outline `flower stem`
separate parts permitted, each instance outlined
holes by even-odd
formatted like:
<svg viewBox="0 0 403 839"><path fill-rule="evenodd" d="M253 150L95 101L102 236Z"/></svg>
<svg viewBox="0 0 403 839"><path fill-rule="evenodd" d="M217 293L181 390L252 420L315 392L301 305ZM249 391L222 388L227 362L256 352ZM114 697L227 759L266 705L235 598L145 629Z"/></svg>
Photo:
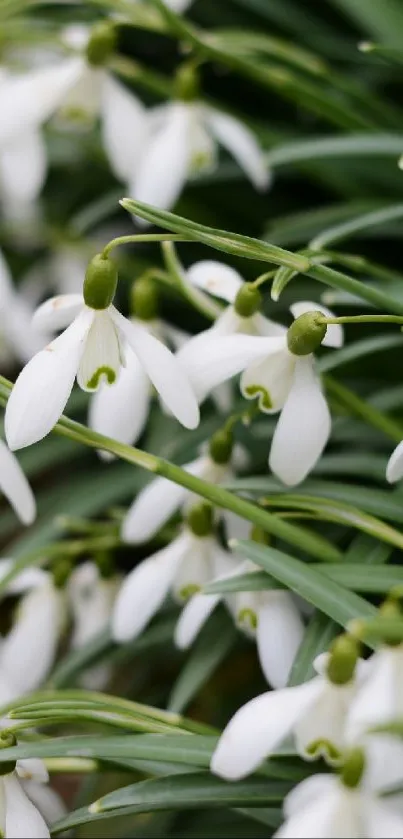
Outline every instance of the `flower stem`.
<svg viewBox="0 0 403 839"><path fill-rule="evenodd" d="M391 323L403 325L403 316L383 314L381 315L364 315L352 316L330 317L323 317L323 323L330 324L364 323Z"/></svg>
<svg viewBox="0 0 403 839"><path fill-rule="evenodd" d="M273 278L277 272L277 269L275 269L264 273L257 277L254 281L250 283L250 287L255 289L259 287L269 280L273 279Z"/></svg>
<svg viewBox="0 0 403 839"><path fill-rule="evenodd" d="M327 391L331 394L336 397L343 407L347 408L349 412L359 417L369 424L378 429L395 442L400 442L403 438L403 427L392 419L386 416L371 405L359 397L348 388L328 375L324 379Z"/></svg>
<svg viewBox="0 0 403 839"><path fill-rule="evenodd" d="M130 243L143 243L152 242L175 241L189 241L189 237L178 234L154 233L156 234L135 234L118 237L110 241L103 249L101 253L103 259L107 259L112 250L118 246Z"/></svg>

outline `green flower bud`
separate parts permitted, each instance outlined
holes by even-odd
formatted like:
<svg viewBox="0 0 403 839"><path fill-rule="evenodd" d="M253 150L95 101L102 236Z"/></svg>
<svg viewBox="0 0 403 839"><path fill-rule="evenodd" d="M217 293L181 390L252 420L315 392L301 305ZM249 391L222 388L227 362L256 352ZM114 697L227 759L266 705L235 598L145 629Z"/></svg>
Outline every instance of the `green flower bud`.
<svg viewBox="0 0 403 839"><path fill-rule="evenodd" d="M73 569L73 565L72 560L66 557L62 557L55 561L52 565L51 571L55 588L61 589L65 588L67 582L71 574Z"/></svg>
<svg viewBox="0 0 403 839"><path fill-rule="evenodd" d="M186 520L188 526L195 536L204 537L210 535L213 530L213 508L208 502L201 502L191 507Z"/></svg>
<svg viewBox="0 0 403 839"><path fill-rule="evenodd" d="M97 254L92 258L87 267L83 289L83 293L85 304L92 309L99 310L107 309L113 301L117 285L118 273L116 266L109 258L104 258L101 254Z"/></svg>
<svg viewBox="0 0 403 839"><path fill-rule="evenodd" d="M133 283L130 294L130 303L132 313L138 318L145 321L149 321L155 319L158 313L158 294L155 285L151 280L144 277L139 279Z"/></svg>
<svg viewBox="0 0 403 839"><path fill-rule="evenodd" d="M17 741L15 736L12 732L8 733L5 732L0 734L0 749L4 749L11 748L17 745ZM11 760L9 761L0 763L0 776L11 774L15 770L16 766L16 760Z"/></svg>
<svg viewBox="0 0 403 839"><path fill-rule="evenodd" d="M211 458L215 463L225 465L230 461L234 443L232 431L222 429L218 431L210 438L209 445L209 453Z"/></svg>
<svg viewBox="0 0 403 839"><path fill-rule="evenodd" d="M191 102L197 100L200 96L200 88L199 77L193 65L189 63L186 63L179 67L176 73L174 81L174 98L178 99L185 102Z"/></svg>
<svg viewBox="0 0 403 839"><path fill-rule="evenodd" d="M378 611L379 617L381 620L385 620L385 624L389 621L402 621L402 613L400 607L399 600L394 595L392 591L387 599L381 604ZM397 637L394 638L392 634L385 631L382 639L384 644L388 646L398 646L403 642Z"/></svg>
<svg viewBox="0 0 403 839"><path fill-rule="evenodd" d="M355 789L360 783L365 767L365 756L363 750L357 747L348 752L341 771L341 779L343 784L349 788Z"/></svg>
<svg viewBox="0 0 403 839"><path fill-rule="evenodd" d="M251 528L250 535L250 539L255 542L259 544L268 545L270 544L271 540L270 534L265 531L260 526L255 525Z"/></svg>
<svg viewBox="0 0 403 839"><path fill-rule="evenodd" d="M351 681L354 675L357 661L359 656L359 646L357 640L350 635L344 634L335 639L329 650L330 655L327 670L327 676L330 682L337 685L344 685Z"/></svg>
<svg viewBox="0 0 403 839"><path fill-rule="evenodd" d="M324 322L324 314L318 311L312 311L299 316L287 331L287 340L288 348L293 355L300 356L308 355L316 351L321 344L326 334L327 326Z"/></svg>
<svg viewBox="0 0 403 839"><path fill-rule="evenodd" d="M101 66L105 64L116 48L117 37L115 27L109 23L105 22L99 22L92 28L86 50L86 55L88 63L94 66Z"/></svg>
<svg viewBox="0 0 403 839"><path fill-rule="evenodd" d="M234 304L235 311L240 317L249 318L261 309L262 301L262 296L260 292L257 288L253 288L251 284L244 284L237 293Z"/></svg>

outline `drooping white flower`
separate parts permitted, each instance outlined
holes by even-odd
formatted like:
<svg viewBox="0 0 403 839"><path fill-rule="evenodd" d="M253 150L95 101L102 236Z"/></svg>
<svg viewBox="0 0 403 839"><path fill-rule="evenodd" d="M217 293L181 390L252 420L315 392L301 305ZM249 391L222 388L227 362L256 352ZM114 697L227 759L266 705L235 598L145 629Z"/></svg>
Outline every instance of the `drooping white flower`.
<svg viewBox="0 0 403 839"><path fill-rule="evenodd" d="M401 441L396 447L392 453L387 464L386 476L388 483L394 483L400 480L403 476L403 441Z"/></svg>
<svg viewBox="0 0 403 839"><path fill-rule="evenodd" d="M72 649L79 649L108 626L118 588L118 577L111 577L103 578L95 562L87 561L74 570L69 580L67 590L69 604L73 620L73 630L71 640ZM88 689L99 690L103 688L109 680L111 671L109 664L102 664L89 669L83 673L80 680L82 685Z"/></svg>
<svg viewBox="0 0 403 839"><path fill-rule="evenodd" d="M111 384L115 382L125 361L125 345L129 345L154 386L173 413L185 427L195 428L199 421L199 413L195 397L184 373L171 352L140 325L131 323L118 312L111 303L104 307L95 309L85 304L82 295L66 295L48 300L37 311L36 322L44 327L60 328L70 322L70 326L27 364L16 381L7 406L5 420L6 435L10 448L18 449L38 441L49 433L60 417L70 394L76 377L81 388L90 392L96 391L103 380Z"/></svg>
<svg viewBox="0 0 403 839"><path fill-rule="evenodd" d="M41 813L28 796L19 777L19 768L17 763L17 768L9 773L0 776L0 833L7 839L18 839L18 837L28 837L28 839L45 839L51 836L48 827ZM33 761L24 761L23 763L33 763Z"/></svg>
<svg viewBox="0 0 403 839"><path fill-rule="evenodd" d="M66 808L59 794L49 786L49 775L45 765L42 760L35 758L29 758L27 759L21 759L17 761L15 770L22 788L32 803L42 816L48 827L51 827L55 822L63 817L66 813Z"/></svg>
<svg viewBox="0 0 403 839"><path fill-rule="evenodd" d="M260 410L269 414L281 411L272 442L269 460L270 469L287 485L295 485L304 480L319 458L328 440L331 428L331 416L315 369L313 353L301 356L293 354L289 349L287 341L287 330L276 325L277 334L268 338L250 338L239 333L239 316L234 322L234 315L230 308L228 318L232 329L235 324L237 334L216 339L213 334L214 328L209 331L209 341L205 340L203 333L193 339L178 353L178 357L191 382L197 396L201 402L216 384L242 371L241 390L246 399L258 398ZM328 327L323 343L326 347L340 347L342 342L342 329L337 323ZM295 317L316 309L326 315L331 315L328 309L311 302L299 302L290 308ZM256 348L253 360L253 342Z"/></svg>
<svg viewBox="0 0 403 839"><path fill-rule="evenodd" d="M32 524L36 516L36 505L34 496L29 484L19 464L17 459L9 450L3 441L0 439L0 490L6 497L12 506L20 520L26 525Z"/></svg>
<svg viewBox="0 0 403 839"><path fill-rule="evenodd" d="M125 642L139 635L159 609L170 592L177 601L182 604L192 596L213 576L222 571L222 562L226 563L226 556L213 535L197 536L190 528L185 527L182 533L167 546L140 563L125 579L117 597L112 618L112 634L115 641Z"/></svg>
<svg viewBox="0 0 403 839"><path fill-rule="evenodd" d="M55 587L50 576L45 574L45 579L26 593L22 598L18 606L16 618L13 626L4 640L0 650L0 665L21 695L37 688L43 683L53 664L65 619L65 600L63 592Z"/></svg>
<svg viewBox="0 0 403 839"><path fill-rule="evenodd" d="M331 837L343 839L400 839L403 835L403 817L387 798L381 798L361 784L354 787L347 786L337 776L318 774L304 780L294 788L285 799L284 806L285 822L274 835L279 839L327 839Z"/></svg>
<svg viewBox="0 0 403 839"><path fill-rule="evenodd" d="M244 777L255 770L289 734L293 733L298 751L304 759L314 759L321 754L330 761L337 761L346 743L345 730L346 715L357 688L357 682L361 677L361 667L357 668L358 672L347 683L339 684L330 681L327 671L329 656L325 654L315 659L314 666L318 675L305 684L264 693L242 706L230 721L221 736L211 761L211 769L214 773L230 780Z"/></svg>
<svg viewBox="0 0 403 839"><path fill-rule="evenodd" d="M169 209L174 205L186 182L191 176L215 167L218 143L228 150L241 167L256 189L263 190L267 188L270 180L261 149L252 131L237 119L225 113L196 101L174 101L149 112L150 137L140 163L129 185L129 192L132 197L163 209Z"/></svg>
<svg viewBox="0 0 403 839"><path fill-rule="evenodd" d="M224 601L238 626L246 635L256 640L260 663L267 681L275 688L285 687L297 651L303 637L304 627L297 608L290 594L284 591L253 591L222 595L197 593L184 607L175 630L175 641L178 647L185 649L190 646L203 625L220 601ZM228 553L227 557L228 569L227 577L258 570L254 564L233 558Z"/></svg>
<svg viewBox="0 0 403 839"><path fill-rule="evenodd" d="M121 535L124 542L135 544L147 541L152 538L171 517L179 510L185 512L195 498L191 491L162 477L157 477L152 480L136 497L126 514L123 522ZM216 463L209 454L203 454L191 462L186 464L182 468L190 474L203 479L211 483L220 484L231 477L231 468L229 463Z"/></svg>

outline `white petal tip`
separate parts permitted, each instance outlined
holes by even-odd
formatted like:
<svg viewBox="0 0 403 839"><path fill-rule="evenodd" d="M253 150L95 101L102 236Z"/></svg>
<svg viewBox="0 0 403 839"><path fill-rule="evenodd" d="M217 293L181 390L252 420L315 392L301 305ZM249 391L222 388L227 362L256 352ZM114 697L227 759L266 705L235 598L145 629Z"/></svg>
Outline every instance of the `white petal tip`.
<svg viewBox="0 0 403 839"><path fill-rule="evenodd" d="M232 538L227 541L228 546L231 550L235 550L238 546L239 544L239 540L235 538Z"/></svg>
<svg viewBox="0 0 403 839"><path fill-rule="evenodd" d="M101 450L97 450L97 454L100 459L105 462L111 462L116 459L116 456L108 451L100 449Z"/></svg>
<svg viewBox="0 0 403 839"><path fill-rule="evenodd" d="M233 760L228 758L224 759L219 755L219 746L213 755L210 764L210 771L215 775L229 781L234 781L240 779L245 776L238 772Z"/></svg>

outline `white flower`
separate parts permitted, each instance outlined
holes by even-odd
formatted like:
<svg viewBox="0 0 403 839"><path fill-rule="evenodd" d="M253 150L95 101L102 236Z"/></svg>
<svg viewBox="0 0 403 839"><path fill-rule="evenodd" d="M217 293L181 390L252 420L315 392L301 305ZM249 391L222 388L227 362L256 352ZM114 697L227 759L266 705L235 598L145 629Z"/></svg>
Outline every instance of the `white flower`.
<svg viewBox="0 0 403 839"><path fill-rule="evenodd" d="M253 133L240 121L225 113L199 102L174 101L150 111L149 122L151 135L136 172L129 185L129 192L132 197L163 209L169 209L174 205L189 177L203 170L214 168L215 164L217 142L225 147L236 160L257 189L262 190L267 188L270 180L261 150Z"/></svg>
<svg viewBox="0 0 403 839"><path fill-rule="evenodd" d="M388 483L394 483L400 480L403 476L403 439L397 446L392 453L387 464L386 476Z"/></svg>
<svg viewBox="0 0 403 839"><path fill-rule="evenodd" d="M103 578L94 562L87 561L74 570L69 580L67 590L68 598L73 620L73 630L71 640L72 649L79 649L108 626L118 588L118 581L116 577ZM94 690L101 690L109 680L111 670L109 664L102 664L89 669L83 674L80 681L84 687Z"/></svg>
<svg viewBox="0 0 403 839"><path fill-rule="evenodd" d="M63 30L62 39L66 46L78 53L72 57L60 58L53 56L45 66L33 69L17 77L5 71L0 80L0 107L2 115L2 125L0 129L0 182L5 199L25 203L34 201L43 186L47 171L46 150L40 131L42 124L58 111L70 118L94 117L100 114L103 141L111 166L117 177L127 182L134 176L148 132L145 109L140 101L101 67L95 67L86 62L85 51L91 32L86 26L74 25Z"/></svg>
<svg viewBox="0 0 403 839"><path fill-rule="evenodd" d="M112 634L115 641L125 642L139 635L162 605L170 591L176 600L182 604L205 584L213 576L222 570L220 563L223 558L223 552L213 535L198 537L186 526L182 533L167 546L142 562L125 578L116 600L112 621Z"/></svg>
<svg viewBox="0 0 403 839"><path fill-rule="evenodd" d="M81 388L88 391L96 391L103 379L111 384L116 380L125 361L124 348L127 342L154 386L175 416L188 428L195 428L200 420L197 403L185 375L172 353L138 324L131 323L111 305L104 309L92 309L85 305L81 295L66 295L50 299L40 307L36 315L36 323L55 329L75 319L67 329L31 360L21 372L15 384L6 409L5 422L6 438L11 449L18 449L38 441L50 432L60 417L70 394L76 377Z"/></svg>
<svg viewBox="0 0 403 839"><path fill-rule="evenodd" d="M27 295L24 294L24 289L18 290L13 286L11 275L3 256L0 251L0 361L4 364L10 364L16 359L24 363L44 345L44 338L31 322L33 310Z"/></svg>
<svg viewBox="0 0 403 839"><path fill-rule="evenodd" d="M3 441L0 439L0 489L4 494L14 509L20 520L26 525L32 524L36 516L36 505L34 496L27 480L19 464L17 459L9 450Z"/></svg>
<svg viewBox="0 0 403 839"><path fill-rule="evenodd" d="M4 640L0 650L0 665L21 695L37 688L43 683L53 664L65 619L65 599L63 593L54 586L50 576L45 574L45 578L39 577L37 585L21 598L14 625Z"/></svg>
<svg viewBox="0 0 403 839"><path fill-rule="evenodd" d="M294 735L298 752L306 759L314 759L321 754L329 760L337 760L345 745L345 720L348 709L356 690L357 679L361 677L361 666L356 677L341 685L332 683L327 676L328 654L315 658L314 666L319 675L305 684L268 692L255 698L239 709L230 721L221 736L211 761L211 769L214 773L230 780L244 777L254 771L290 733Z"/></svg>
<svg viewBox="0 0 403 839"><path fill-rule="evenodd" d="M349 739L354 740L363 735L366 731L379 725L386 724L403 716L403 643L396 646L383 646L368 661L367 676L351 704L347 720L346 728Z"/></svg>
<svg viewBox="0 0 403 839"><path fill-rule="evenodd" d="M267 681L275 688L282 688L286 685L293 661L303 636L304 628L297 608L288 592L274 590L270 591L242 592L224 595L218 594L205 595L201 593L195 595L186 605L179 619L175 632L175 643L181 648L189 647L205 622L220 601L224 600L240 629L247 635L256 640L260 663ZM253 563L234 560L227 554L228 573L220 575L227 577L258 570Z"/></svg>
<svg viewBox="0 0 403 839"><path fill-rule="evenodd" d="M328 839L332 837L342 839L399 839L403 836L403 818L386 797L383 800L364 786L349 787L333 775L318 774L303 781L295 787L285 800L284 804L285 822L275 834L276 839Z"/></svg>
<svg viewBox="0 0 403 839"><path fill-rule="evenodd" d="M250 337L239 334L240 320L230 308L220 318L228 317L232 332L235 328L237 333L216 338L213 329L209 330L207 342L203 333L193 339L178 353L178 357L191 382L199 401L203 400L215 385L243 370L241 381L241 391L246 399L258 398L260 410L269 414L281 411L272 442L269 460L270 469L287 485L295 485L304 480L319 458L327 442L331 428L331 417L320 383L315 371L313 354L298 356L290 352L287 342L287 330L276 325L276 333L273 337L259 338ZM324 346L341 347L343 334L340 325L329 325L323 342ZM312 310L318 310L329 316L331 312L318 304L304 301L293 305L291 310L295 318ZM270 321L263 319L258 326L271 330L273 326Z"/></svg>
<svg viewBox="0 0 403 839"><path fill-rule="evenodd" d="M37 764L43 765L41 761L27 760L18 762L16 769L7 774L0 776L0 834L7 839L18 839L18 837L27 837L27 839L45 839L50 836L49 830L43 817L24 789L24 784L20 779L20 773L25 774L24 765L30 764L31 774L33 764L35 764L34 778L37 771ZM42 771L46 772L44 766Z"/></svg>
<svg viewBox="0 0 403 839"><path fill-rule="evenodd" d="M171 517L180 509L184 510L192 503L195 498L191 491L162 477L157 477L152 480L136 497L125 516L122 527L122 541L132 544L144 542L152 538ZM188 473L215 484L221 483L231 476L231 470L229 464L216 464L208 454L202 454L200 457L182 467Z"/></svg>

